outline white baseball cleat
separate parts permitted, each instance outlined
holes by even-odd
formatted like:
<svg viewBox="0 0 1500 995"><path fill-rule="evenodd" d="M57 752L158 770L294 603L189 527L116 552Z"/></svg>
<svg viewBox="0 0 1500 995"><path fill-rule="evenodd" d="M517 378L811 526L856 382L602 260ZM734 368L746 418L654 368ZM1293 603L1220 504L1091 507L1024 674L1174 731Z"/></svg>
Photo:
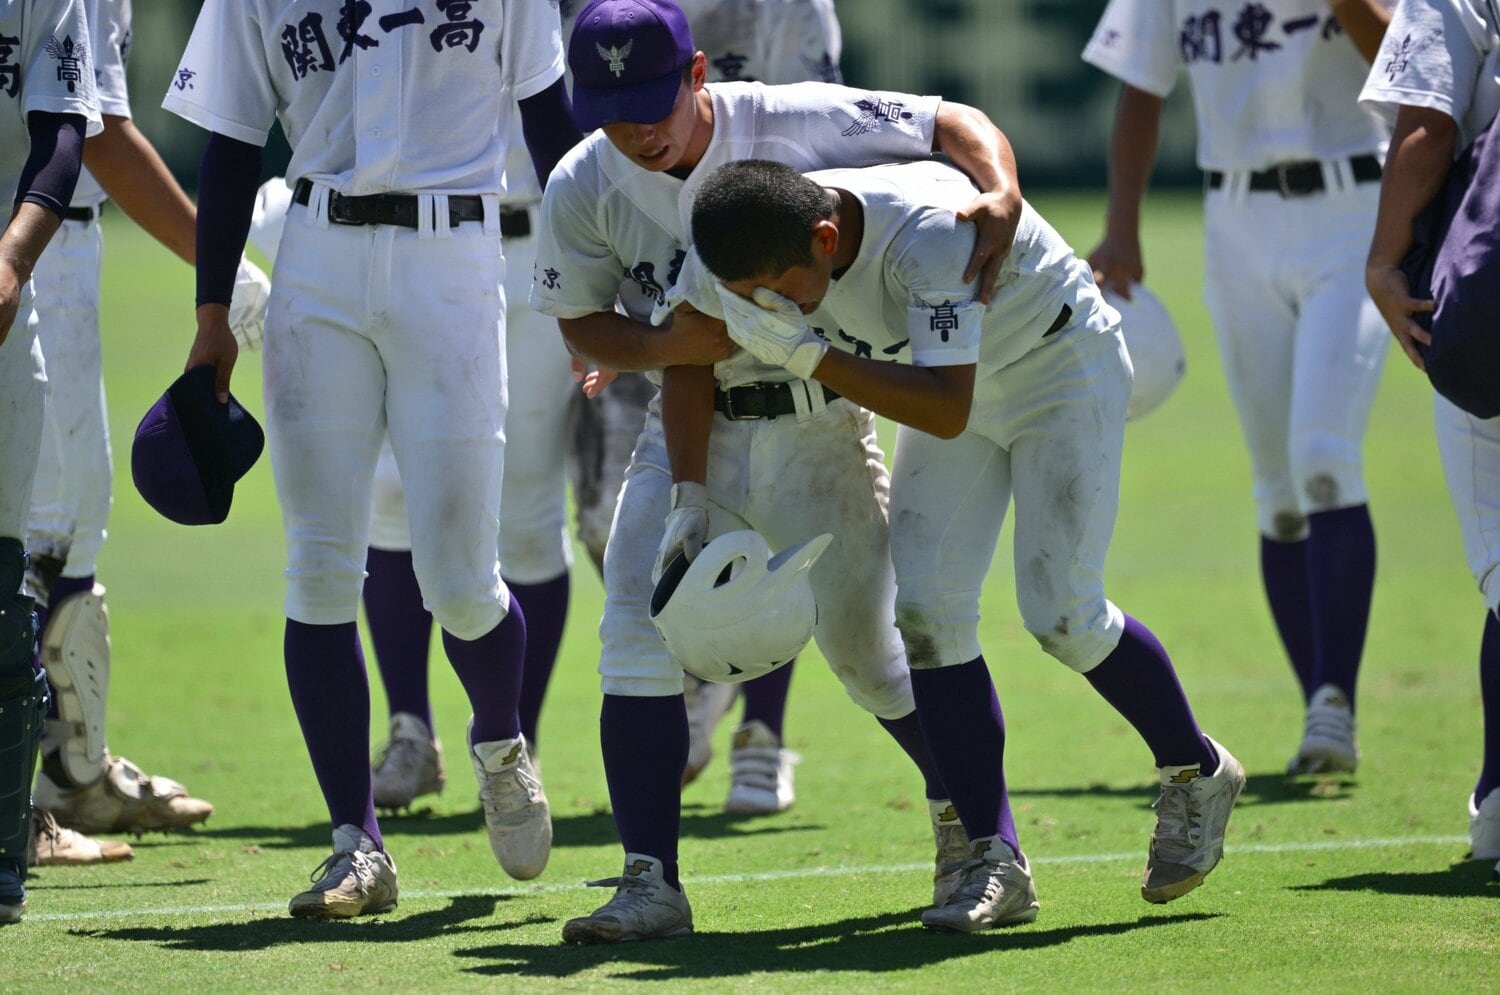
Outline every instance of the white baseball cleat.
<svg viewBox="0 0 1500 995"><path fill-rule="evenodd" d="M312 887L292 898L289 904L289 915L300 918L347 918L389 911L397 906L398 890L396 868L390 857L376 846L373 839L358 826L347 824L333 830L333 852L311 873Z"/></svg>
<svg viewBox="0 0 1500 995"><path fill-rule="evenodd" d="M1500 859L1500 787L1488 793L1484 800L1476 805L1476 800L1472 793L1468 800L1469 826L1471 846L1471 859Z"/></svg>
<svg viewBox="0 0 1500 995"><path fill-rule="evenodd" d="M1141 889L1142 896L1147 902L1164 903L1183 896L1199 886L1222 858L1225 833L1230 813L1247 780L1242 766L1222 745L1209 738L1220 759L1213 775L1203 775L1199 764L1159 768L1161 792L1156 803L1157 823L1151 839Z"/></svg>
<svg viewBox="0 0 1500 995"><path fill-rule="evenodd" d="M1355 718L1347 695L1335 685L1325 684L1315 691L1307 707L1303 739L1296 755L1288 765L1288 775L1323 774L1356 771L1359 758Z"/></svg>
<svg viewBox="0 0 1500 995"><path fill-rule="evenodd" d="M717 725L730 710L740 690L735 685L707 682L693 676L684 674L684 694L689 733L689 751L682 782L684 787L697 778L710 762L712 755L712 736Z"/></svg>
<svg viewBox="0 0 1500 995"><path fill-rule="evenodd" d="M473 744L471 754L492 851L507 874L516 879L527 880L541 875L548 862L552 841L552 828L549 805L540 780L531 761L524 737Z"/></svg>
<svg viewBox="0 0 1500 995"><path fill-rule="evenodd" d="M28 862L29 866L80 866L131 860L134 855L133 848L126 842L92 838L72 829L61 826L51 814L38 807L33 807Z"/></svg>
<svg viewBox="0 0 1500 995"><path fill-rule="evenodd" d="M191 796L181 784L161 776L148 776L126 758L108 755L104 776L91 784L80 788L65 787L54 782L45 771L37 775L35 804L51 813L61 823L84 833L117 832L141 832L182 828L206 820L215 810L211 803Z"/></svg>
<svg viewBox="0 0 1500 995"><path fill-rule="evenodd" d="M385 809L399 809L409 807L417 796L442 792L446 779L440 744L424 720L412 713L396 712L389 717L389 740L380 751L372 768L372 786L375 806Z"/></svg>
<svg viewBox="0 0 1500 995"><path fill-rule="evenodd" d="M778 739L762 721L753 720L738 727L734 733L730 755L731 782L724 808L725 813L740 815L778 813L790 808L795 801L793 767L802 759L796 752L782 748Z"/></svg>
<svg viewBox="0 0 1500 995"><path fill-rule="evenodd" d="M971 844L956 811L948 799L927 801L935 840L935 856L933 882L933 907L942 907L962 882L968 864L971 860Z"/></svg>
<svg viewBox="0 0 1500 995"><path fill-rule="evenodd" d="M613 897L590 915L568 921L563 927L562 936L565 943L598 944L683 936L693 932L692 911L684 893L665 881L660 860L646 855L627 852L621 877L589 882L589 886L616 887Z"/></svg>
<svg viewBox="0 0 1500 995"><path fill-rule="evenodd" d="M1038 915L1039 905L1027 862L998 837L990 837L972 842L957 885L944 902L922 912L921 921L925 927L958 932L976 932L992 928L1033 922Z"/></svg>

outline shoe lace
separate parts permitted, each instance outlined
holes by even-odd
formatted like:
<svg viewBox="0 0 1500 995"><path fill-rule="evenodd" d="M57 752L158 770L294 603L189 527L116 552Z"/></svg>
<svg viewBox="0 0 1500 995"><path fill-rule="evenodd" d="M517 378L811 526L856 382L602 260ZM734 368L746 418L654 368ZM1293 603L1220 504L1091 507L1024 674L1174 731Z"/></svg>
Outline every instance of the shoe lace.
<svg viewBox="0 0 1500 995"><path fill-rule="evenodd" d="M1162 784L1160 794L1152 806L1157 810L1158 819L1154 839L1157 843L1192 848L1195 840L1202 837L1202 810L1196 794L1190 785Z"/></svg>
<svg viewBox="0 0 1500 995"><path fill-rule="evenodd" d="M507 802L513 802L512 789L507 782L513 780L525 797L525 804L536 803L543 794L542 783L526 762L518 762L511 768L489 776L482 788L480 794L481 801L486 807L504 811Z"/></svg>
<svg viewBox="0 0 1500 995"><path fill-rule="evenodd" d="M388 741L379 748L376 756L375 767L378 774L390 773L389 768L405 771L417 768L421 762L418 744L413 739L399 738Z"/></svg>
<svg viewBox="0 0 1500 995"><path fill-rule="evenodd" d="M650 882L640 876L625 875L618 877L587 882L587 887L616 887L616 893L599 912L603 913L607 909L618 912L634 914L642 913L650 904L654 890Z"/></svg>
<svg viewBox="0 0 1500 995"><path fill-rule="evenodd" d="M948 903L979 903L993 901L1003 889L1003 866L986 860L978 859L966 861L962 869L962 881L949 898Z"/></svg>
<svg viewBox="0 0 1500 995"><path fill-rule="evenodd" d="M36 833L39 838L43 838L55 845L61 843L64 830L50 812L38 808L34 809Z"/></svg>
<svg viewBox="0 0 1500 995"><path fill-rule="evenodd" d="M345 850L333 852L320 863L310 874L309 879L314 885L316 890L327 890L335 886L336 882L351 874L355 877L356 884L362 889L370 883L372 877L368 864L368 858L358 851ZM328 883L326 888L318 889L325 881Z"/></svg>

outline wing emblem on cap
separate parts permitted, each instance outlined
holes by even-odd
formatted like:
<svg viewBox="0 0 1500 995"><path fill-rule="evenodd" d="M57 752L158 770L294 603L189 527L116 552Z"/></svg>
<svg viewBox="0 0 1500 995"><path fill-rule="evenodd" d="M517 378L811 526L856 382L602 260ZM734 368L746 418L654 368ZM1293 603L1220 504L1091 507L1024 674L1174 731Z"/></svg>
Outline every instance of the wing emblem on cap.
<svg viewBox="0 0 1500 995"><path fill-rule="evenodd" d="M626 41L624 45L618 48L613 46L607 48L596 42L596 49L600 57L609 63L609 69L617 77L621 76L625 68L624 61L629 55L633 46L633 39Z"/></svg>

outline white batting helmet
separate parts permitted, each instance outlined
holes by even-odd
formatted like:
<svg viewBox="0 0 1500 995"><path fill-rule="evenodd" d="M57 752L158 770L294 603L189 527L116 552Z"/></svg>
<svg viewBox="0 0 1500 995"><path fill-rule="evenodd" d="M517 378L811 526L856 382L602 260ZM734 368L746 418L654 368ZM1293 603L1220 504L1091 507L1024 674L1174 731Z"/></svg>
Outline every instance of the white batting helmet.
<svg viewBox="0 0 1500 995"><path fill-rule="evenodd" d="M772 555L765 540L757 531L743 530L723 534L707 544L690 564L682 555L669 564L653 591L650 616L671 652L689 674L717 683L739 683L759 677L787 663L803 650L812 636L818 613L807 573L833 539L826 533Z"/></svg>
<svg viewBox="0 0 1500 995"><path fill-rule="evenodd" d="M248 235L249 241L273 267L292 198L292 191L283 177L273 177L259 188L253 208L251 226Z"/></svg>
<svg viewBox="0 0 1500 995"><path fill-rule="evenodd" d="M1123 334L1134 369L1134 380L1127 408L1127 420L1138 419L1157 407L1170 396L1185 373L1185 353L1177 328L1162 302L1141 284L1131 284L1129 302L1108 289L1104 294L1106 301L1121 314Z"/></svg>

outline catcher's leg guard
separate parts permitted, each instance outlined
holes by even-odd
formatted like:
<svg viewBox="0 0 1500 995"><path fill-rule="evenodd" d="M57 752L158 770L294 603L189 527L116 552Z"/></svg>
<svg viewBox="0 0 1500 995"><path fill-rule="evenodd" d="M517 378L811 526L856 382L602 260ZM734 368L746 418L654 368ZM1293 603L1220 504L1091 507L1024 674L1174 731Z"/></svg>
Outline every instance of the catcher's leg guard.
<svg viewBox="0 0 1500 995"><path fill-rule="evenodd" d="M58 720L47 721L42 750L52 765L51 754L55 751L67 781L79 787L92 784L104 776L107 757L105 721L110 668L110 644L103 586L95 584L92 591L72 595L53 606L42 642L41 659L57 701ZM49 766L48 770L56 777L56 768Z"/></svg>

